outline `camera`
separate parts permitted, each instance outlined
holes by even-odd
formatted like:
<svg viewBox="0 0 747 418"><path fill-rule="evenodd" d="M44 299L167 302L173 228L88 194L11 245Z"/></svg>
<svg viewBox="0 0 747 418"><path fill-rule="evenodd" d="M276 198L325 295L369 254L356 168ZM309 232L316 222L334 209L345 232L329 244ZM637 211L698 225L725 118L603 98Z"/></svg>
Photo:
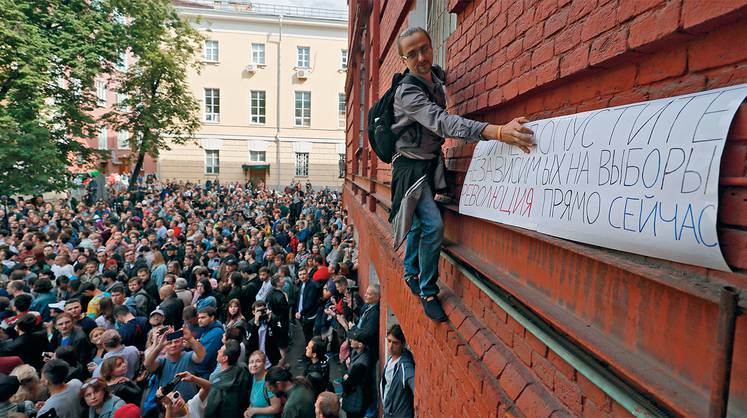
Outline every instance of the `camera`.
<svg viewBox="0 0 747 418"><path fill-rule="evenodd" d="M165 385L161 387L161 396L157 399L160 401L163 397L167 395L171 392L175 390L173 389L180 383L182 379L180 376L176 375L170 382Z"/></svg>
<svg viewBox="0 0 747 418"><path fill-rule="evenodd" d="M357 284L353 284L348 287L348 289L350 292L351 293L358 293L359 289L359 287Z"/></svg>
<svg viewBox="0 0 747 418"><path fill-rule="evenodd" d="M268 310L264 308L257 310L260 312L259 321L262 322L267 322L269 319L269 315L267 311Z"/></svg>

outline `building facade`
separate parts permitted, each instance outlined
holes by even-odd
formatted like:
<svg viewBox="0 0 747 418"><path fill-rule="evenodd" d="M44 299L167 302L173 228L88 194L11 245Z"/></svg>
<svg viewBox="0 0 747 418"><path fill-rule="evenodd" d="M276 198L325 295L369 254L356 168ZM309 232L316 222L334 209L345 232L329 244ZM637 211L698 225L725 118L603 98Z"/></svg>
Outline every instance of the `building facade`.
<svg viewBox="0 0 747 418"><path fill-rule="evenodd" d="M345 106L344 85L347 66L347 12L341 11L231 2L198 1L194 2L175 2L179 15L190 21L205 37L201 58L204 64L200 72L189 71L188 81L202 109L200 116L203 124L193 143L175 146L159 155L160 178L203 182L209 179L223 182L246 181L275 188L294 182L311 182L314 187L341 187L343 179Z"/></svg>
<svg viewBox="0 0 747 418"><path fill-rule="evenodd" d="M461 214L455 205L443 206L445 245L439 262L441 298L450 321L439 325L429 321L403 281L402 251L392 252L391 227L387 221L391 200L391 167L376 160L364 131L367 109L389 88L393 73L405 70L396 48L396 35L412 25L426 27L433 38L434 60L446 66L450 112L493 123L504 123L523 115L533 120L578 113L747 83L747 50L734 46L737 39L747 39L747 2L686 0L387 0L350 1L350 68L346 84L348 99L347 166L344 200L359 234L361 287L376 281L382 286L380 349L383 353L386 326L399 321L415 356L415 415L420 417L681 416L745 416L747 412L747 318L736 316L733 354L727 350L729 332L719 325L727 313L722 295L747 289L746 176L747 104L742 104L731 126L720 166L718 223L721 248L731 273L588 245ZM475 145L448 138L444 150L448 179L459 197ZM720 376L731 376L729 391ZM747 307L743 296L738 309Z"/></svg>

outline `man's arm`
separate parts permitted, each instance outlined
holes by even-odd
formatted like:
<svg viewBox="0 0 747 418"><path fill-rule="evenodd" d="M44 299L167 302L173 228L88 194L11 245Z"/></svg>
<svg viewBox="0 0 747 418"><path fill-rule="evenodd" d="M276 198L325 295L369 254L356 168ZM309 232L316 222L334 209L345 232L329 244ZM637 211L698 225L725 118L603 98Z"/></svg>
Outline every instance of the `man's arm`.
<svg viewBox="0 0 747 418"><path fill-rule="evenodd" d="M173 331L173 329L168 329L165 333L161 334L156 337L156 343L150 349L146 350L144 358L144 365L148 371L155 372L158 368L160 364L156 361L166 344L166 334Z"/></svg>
<svg viewBox="0 0 747 418"><path fill-rule="evenodd" d="M205 357L206 351L204 346L198 341L194 337L187 327L183 327L184 335L184 339L192 350L192 359L193 363L198 364L202 362Z"/></svg>

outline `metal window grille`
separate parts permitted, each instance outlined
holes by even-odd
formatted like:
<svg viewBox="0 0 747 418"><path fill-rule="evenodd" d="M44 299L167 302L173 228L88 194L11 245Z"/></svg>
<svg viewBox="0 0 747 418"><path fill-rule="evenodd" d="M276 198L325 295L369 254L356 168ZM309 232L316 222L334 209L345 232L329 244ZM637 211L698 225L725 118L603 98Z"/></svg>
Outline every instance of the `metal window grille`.
<svg viewBox="0 0 747 418"><path fill-rule="evenodd" d="M311 111L311 92L305 91L295 91L295 126L310 127Z"/></svg>
<svg viewBox="0 0 747 418"><path fill-rule="evenodd" d="M260 65L265 65L265 44L261 43L252 43L252 63Z"/></svg>
<svg viewBox="0 0 747 418"><path fill-rule="evenodd" d="M219 122L220 108L220 89L204 88L205 98L205 122Z"/></svg>
<svg viewBox="0 0 747 418"><path fill-rule="evenodd" d="M219 61L219 42L215 40L206 40L204 46L204 60L206 61L215 62Z"/></svg>
<svg viewBox="0 0 747 418"><path fill-rule="evenodd" d="M345 93L338 93L338 128L345 128L346 124L346 100Z"/></svg>
<svg viewBox="0 0 747 418"><path fill-rule="evenodd" d="M219 150L206 150L205 169L206 174L219 174Z"/></svg>
<svg viewBox="0 0 747 418"><path fill-rule="evenodd" d="M348 50L346 49L342 49L341 52L341 63L340 65L341 69L345 70L347 69L348 59Z"/></svg>
<svg viewBox="0 0 747 418"><path fill-rule="evenodd" d="M345 176L345 172L346 168L345 163L345 155L346 154L343 153L339 154L339 158L338 165L339 173L338 177L340 178L344 178Z"/></svg>
<svg viewBox="0 0 747 418"><path fill-rule="evenodd" d="M434 55L434 63L444 67L446 51L445 46L449 36L456 28L456 14L448 13L448 0L428 0L427 15L427 29L432 39Z"/></svg>
<svg viewBox="0 0 747 418"><path fill-rule="evenodd" d="M310 68L310 47L297 47L297 67L302 68Z"/></svg>
<svg viewBox="0 0 747 418"><path fill-rule="evenodd" d="M265 91L251 91L250 122L256 124L266 124L266 95Z"/></svg>
<svg viewBox="0 0 747 418"><path fill-rule="evenodd" d="M295 175L301 177L308 177L309 173L309 153L304 153L296 152L296 156Z"/></svg>

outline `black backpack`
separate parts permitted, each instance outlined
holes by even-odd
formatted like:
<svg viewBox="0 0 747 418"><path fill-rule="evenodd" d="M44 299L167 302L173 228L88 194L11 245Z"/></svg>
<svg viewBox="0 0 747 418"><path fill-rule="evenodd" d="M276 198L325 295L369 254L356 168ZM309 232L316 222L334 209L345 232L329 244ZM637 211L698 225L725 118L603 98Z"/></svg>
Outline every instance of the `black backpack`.
<svg viewBox="0 0 747 418"><path fill-rule="evenodd" d="M395 73L392 79L392 85L377 102L375 102L368 112L367 134L371 147L381 161L390 165L396 151L395 144L400 135L406 130L404 128L398 135L391 131L391 126L395 123L393 105L395 97L395 93L398 86L403 83L417 86L425 92L432 101L433 99L428 87L423 80L406 71L403 73Z"/></svg>

